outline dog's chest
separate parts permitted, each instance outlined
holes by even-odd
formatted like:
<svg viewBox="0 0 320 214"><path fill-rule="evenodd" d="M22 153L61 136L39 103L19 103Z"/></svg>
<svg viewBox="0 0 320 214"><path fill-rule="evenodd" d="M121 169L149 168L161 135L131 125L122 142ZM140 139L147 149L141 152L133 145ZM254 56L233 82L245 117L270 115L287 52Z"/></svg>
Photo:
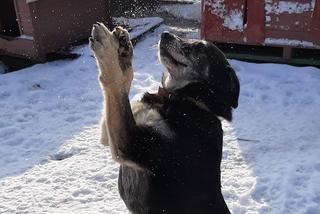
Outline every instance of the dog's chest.
<svg viewBox="0 0 320 214"><path fill-rule="evenodd" d="M133 115L138 126L144 126L149 127L155 130L161 134L163 136L168 138L172 138L173 134L171 130L166 121L160 113L158 108L153 108L153 107L146 103L140 102L134 102L136 103L132 103L132 109Z"/></svg>
<svg viewBox="0 0 320 214"><path fill-rule="evenodd" d="M180 96L160 96L156 94L150 94L146 93L140 102L136 103L132 107L137 124L152 127L162 134L164 136L171 138L175 136L185 136L188 140L191 137L197 138L205 136L209 138L215 132L219 133L221 130L221 122L214 114L193 102L188 99L181 98Z"/></svg>

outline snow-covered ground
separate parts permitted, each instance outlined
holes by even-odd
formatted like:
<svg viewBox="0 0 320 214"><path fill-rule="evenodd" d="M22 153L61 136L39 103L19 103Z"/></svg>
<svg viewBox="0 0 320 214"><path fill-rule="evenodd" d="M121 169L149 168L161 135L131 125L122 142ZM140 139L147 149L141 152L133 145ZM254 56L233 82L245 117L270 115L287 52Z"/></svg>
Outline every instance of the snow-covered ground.
<svg viewBox="0 0 320 214"><path fill-rule="evenodd" d="M166 12L170 14L175 17L182 19L194 20L200 22L201 20L201 1L195 0L191 2L193 2L193 4L187 4L183 5L177 4L170 4L164 5L160 7L159 12Z"/></svg>
<svg viewBox="0 0 320 214"><path fill-rule="evenodd" d="M320 213L320 113L320 70L312 67L299 68L286 65L262 64L253 64L232 60L231 63L236 70L241 80L240 108L236 110L233 127L226 124L224 159L222 165L224 194L233 213L302 213L315 214Z"/></svg>
<svg viewBox="0 0 320 214"><path fill-rule="evenodd" d="M38 65L13 73L0 75L0 213L10 214L15 213L98 213L119 214L128 213L118 194L117 185L118 166L111 160L108 148L103 148L99 143L99 118L102 105L102 98L97 80L97 67L86 44L74 50L82 56L74 61L59 61ZM309 67L300 68L286 65L266 64L256 64L230 60L241 81L240 107L234 112L235 118L232 124L223 121L225 134L224 151L222 166L222 183L223 193L231 211L236 214L249 213L299 213L316 214L320 212L320 69ZM162 25L136 46L134 62L135 76L130 97L137 100L145 91L156 91L160 83L162 67L157 58L157 43L161 32L168 30L167 26Z"/></svg>

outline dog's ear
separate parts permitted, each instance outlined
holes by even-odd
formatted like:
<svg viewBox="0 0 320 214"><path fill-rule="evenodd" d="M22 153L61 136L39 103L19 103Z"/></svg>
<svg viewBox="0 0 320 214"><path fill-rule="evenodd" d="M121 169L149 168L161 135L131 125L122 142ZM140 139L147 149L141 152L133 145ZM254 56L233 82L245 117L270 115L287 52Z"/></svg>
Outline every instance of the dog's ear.
<svg viewBox="0 0 320 214"><path fill-rule="evenodd" d="M234 109L238 107L238 102L240 90L240 84L236 74L234 70L231 66L227 66L225 69L225 72L227 72L230 82L230 95L231 95L230 99L230 103L231 105Z"/></svg>

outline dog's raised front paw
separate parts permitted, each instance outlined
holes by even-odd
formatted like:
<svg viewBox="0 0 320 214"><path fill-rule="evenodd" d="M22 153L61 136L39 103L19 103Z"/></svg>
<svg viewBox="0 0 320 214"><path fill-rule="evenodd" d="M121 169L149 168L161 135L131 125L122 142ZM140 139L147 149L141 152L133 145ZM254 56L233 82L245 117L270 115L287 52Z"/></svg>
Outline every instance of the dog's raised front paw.
<svg viewBox="0 0 320 214"><path fill-rule="evenodd" d="M132 56L132 44L130 40L130 37L128 31L120 27L116 27L114 31L114 34L117 39L119 42L119 47L118 52L120 57L127 57L131 58Z"/></svg>
<svg viewBox="0 0 320 214"><path fill-rule="evenodd" d="M115 28L115 30L111 32L101 23L98 23L93 26L92 33L90 39L90 47L94 54L97 60L99 66L100 74L99 79L103 86L108 87L118 84L117 88L121 87L125 88L128 93L133 77L132 64L133 49L132 44L130 40L129 33L124 29L120 27Z"/></svg>
<svg viewBox="0 0 320 214"><path fill-rule="evenodd" d="M94 24L92 29L91 36L89 39L89 45L91 49L95 55L98 60L99 60L99 58L104 56L113 51L117 48L116 42L111 32L101 23L96 23L98 24Z"/></svg>

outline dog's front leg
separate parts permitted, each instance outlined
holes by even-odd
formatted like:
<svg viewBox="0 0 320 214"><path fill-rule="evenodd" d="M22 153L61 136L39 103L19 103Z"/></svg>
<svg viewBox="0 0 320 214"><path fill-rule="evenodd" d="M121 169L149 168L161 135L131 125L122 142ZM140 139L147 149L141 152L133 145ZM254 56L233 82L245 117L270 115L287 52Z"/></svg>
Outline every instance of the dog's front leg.
<svg viewBox="0 0 320 214"><path fill-rule="evenodd" d="M103 144L109 144L112 152L113 159L121 164L134 165L131 161L128 152L133 133L136 125L132 112L128 96L133 77L132 62L132 45L130 41L128 32L121 28L116 28L112 33L102 24L99 23L93 26L92 35L90 39L90 46L96 58L100 73L99 74L100 83L105 101L102 122L102 135L101 140Z"/></svg>

